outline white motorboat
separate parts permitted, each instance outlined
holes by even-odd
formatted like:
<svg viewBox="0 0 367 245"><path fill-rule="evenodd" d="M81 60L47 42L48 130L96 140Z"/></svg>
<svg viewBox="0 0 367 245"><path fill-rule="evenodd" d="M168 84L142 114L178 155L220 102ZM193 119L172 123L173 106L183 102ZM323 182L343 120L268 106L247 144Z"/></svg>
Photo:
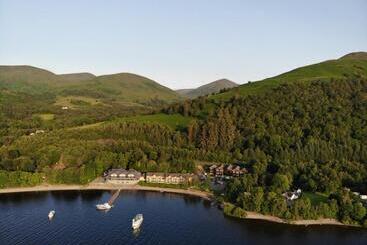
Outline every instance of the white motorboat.
<svg viewBox="0 0 367 245"><path fill-rule="evenodd" d="M54 217L55 213L55 211L53 210L51 210L48 215L48 218L51 219Z"/></svg>
<svg viewBox="0 0 367 245"><path fill-rule="evenodd" d="M143 221L143 215L141 214L137 214L132 220L132 227L134 230L139 228L141 225Z"/></svg>
<svg viewBox="0 0 367 245"><path fill-rule="evenodd" d="M112 207L109 203L106 203L102 204L97 204L96 207L98 210L108 210L112 208Z"/></svg>

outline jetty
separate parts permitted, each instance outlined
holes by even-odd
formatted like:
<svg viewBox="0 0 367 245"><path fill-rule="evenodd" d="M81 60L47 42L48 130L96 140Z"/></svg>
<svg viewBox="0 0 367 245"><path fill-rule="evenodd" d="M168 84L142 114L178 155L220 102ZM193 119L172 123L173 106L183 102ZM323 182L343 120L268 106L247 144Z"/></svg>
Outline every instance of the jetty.
<svg viewBox="0 0 367 245"><path fill-rule="evenodd" d="M109 205L112 206L115 200L116 200L120 193L121 189L118 189L111 197L108 202Z"/></svg>

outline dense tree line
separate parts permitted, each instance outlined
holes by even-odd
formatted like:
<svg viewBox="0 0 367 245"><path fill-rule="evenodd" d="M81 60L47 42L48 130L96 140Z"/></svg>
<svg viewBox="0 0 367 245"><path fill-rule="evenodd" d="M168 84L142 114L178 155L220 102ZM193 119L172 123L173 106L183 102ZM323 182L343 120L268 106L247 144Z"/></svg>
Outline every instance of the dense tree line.
<svg viewBox="0 0 367 245"><path fill-rule="evenodd" d="M346 186L361 190L366 190L367 186L366 180L367 176L367 81L363 80L343 81L323 82L319 81L308 84L297 83L283 85L267 93L261 95L235 98L225 102L217 102L202 98L180 104L173 105L165 109L166 113L180 113L204 118L189 125L187 131L189 142L196 147L208 151L228 150L232 155L232 160L237 160L245 163L251 168L267 174L262 181L268 183L271 176L277 173L286 174L293 184L306 190L328 192L335 191L338 187Z"/></svg>
<svg viewBox="0 0 367 245"><path fill-rule="evenodd" d="M228 186L226 198L240 207L288 218L297 218L334 217L349 223L357 222L362 223L365 219L365 209L352 194L344 192L344 186L356 191L365 191L367 187L367 80L339 80L338 81L284 84L266 93L244 97L234 97L225 101L216 101L206 97L202 97L166 107L163 111L168 114L178 113L195 118L182 130L174 130L163 125L148 123L111 121L98 126L78 129L56 129L44 135L16 137L0 148L0 170L41 174L49 181L59 183L86 183L110 167L125 167L145 171L190 172L195 171L195 161L239 162L248 168L250 173L240 180L236 180ZM306 197L299 199L290 208L281 195L283 191L299 188L305 191L325 193L329 198L327 202L314 204ZM0 112L9 116L9 112L4 109ZM23 122L37 125L38 121ZM76 118L70 114L70 118Z"/></svg>
<svg viewBox="0 0 367 245"><path fill-rule="evenodd" d="M209 151L228 150L232 155L232 161L239 161L245 163L251 173L240 180L236 180L228 186L226 198L244 209L271 214L286 218L336 218L346 223L364 223L366 211L359 198L350 192L345 193L344 186L356 191L366 192L367 185L367 80L334 80L330 82L315 81L309 84L296 83L283 85L265 94L245 97L234 97L227 101L215 101L205 98L201 98L181 104L175 104L163 110L167 113L179 113L196 117L200 119L188 126L187 134L190 143L196 147ZM289 207L281 193L294 188L300 188L305 191L321 192L330 197L327 203L313 204L304 196Z"/></svg>

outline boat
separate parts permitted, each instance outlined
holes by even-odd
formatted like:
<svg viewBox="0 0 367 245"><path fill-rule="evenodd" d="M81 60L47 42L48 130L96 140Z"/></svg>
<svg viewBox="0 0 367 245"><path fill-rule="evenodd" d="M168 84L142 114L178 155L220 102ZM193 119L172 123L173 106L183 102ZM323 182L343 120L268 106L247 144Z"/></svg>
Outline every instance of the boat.
<svg viewBox="0 0 367 245"><path fill-rule="evenodd" d="M102 204L97 204L96 207L98 210L108 210L112 208L112 207L109 203L106 203Z"/></svg>
<svg viewBox="0 0 367 245"><path fill-rule="evenodd" d="M143 215L141 214L137 214L132 220L132 227L134 230L138 229L141 225L143 221Z"/></svg>
<svg viewBox="0 0 367 245"><path fill-rule="evenodd" d="M51 210L48 215L48 218L51 219L54 217L55 213L55 211L53 210Z"/></svg>

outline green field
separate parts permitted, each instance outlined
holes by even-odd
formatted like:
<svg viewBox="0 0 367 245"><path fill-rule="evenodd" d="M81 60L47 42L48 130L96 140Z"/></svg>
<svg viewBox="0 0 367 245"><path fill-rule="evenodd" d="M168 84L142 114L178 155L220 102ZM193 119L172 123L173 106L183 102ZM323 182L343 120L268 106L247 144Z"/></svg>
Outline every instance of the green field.
<svg viewBox="0 0 367 245"><path fill-rule="evenodd" d="M75 108L82 106L95 105L103 104L100 100L93 98L82 96L58 96L55 103L53 104L61 107L63 106L67 106L72 109Z"/></svg>
<svg viewBox="0 0 367 245"><path fill-rule="evenodd" d="M166 125L172 128L173 129L178 129L187 127L188 123L194 118L189 117L185 117L179 114L168 115L166 114L155 114L151 115L142 115L130 117L122 118L118 120L120 120L128 122L132 122L151 123L157 123Z"/></svg>
<svg viewBox="0 0 367 245"><path fill-rule="evenodd" d="M317 193L319 192L314 193L308 192L304 192L302 195L305 197L309 198L312 204L315 205L316 205L323 202L327 202L328 198L328 196L326 194L322 193Z"/></svg>
<svg viewBox="0 0 367 245"><path fill-rule="evenodd" d="M40 118L42 119L40 120L46 121L50 121L54 119L55 117L55 115L50 113L45 113L43 114L36 114L35 116L39 117Z"/></svg>

